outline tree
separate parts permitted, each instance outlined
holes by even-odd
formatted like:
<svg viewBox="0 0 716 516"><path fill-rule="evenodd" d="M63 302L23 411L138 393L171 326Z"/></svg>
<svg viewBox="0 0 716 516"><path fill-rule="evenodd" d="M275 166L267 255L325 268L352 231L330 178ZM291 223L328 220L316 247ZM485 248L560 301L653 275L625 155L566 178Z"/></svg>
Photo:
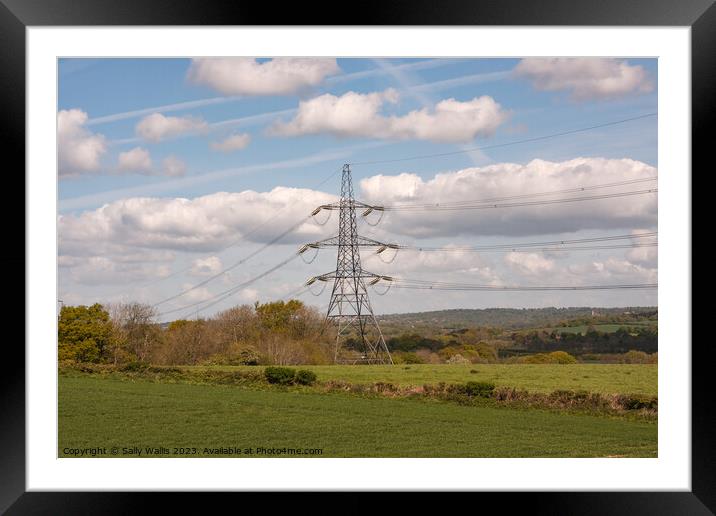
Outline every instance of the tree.
<svg viewBox="0 0 716 516"><path fill-rule="evenodd" d="M291 300L287 302L281 301L272 302L261 304L256 302L255 307L255 311L263 327L268 330L272 331L288 333L294 322L299 316L299 312L304 308L304 304L298 300Z"/></svg>
<svg viewBox="0 0 716 516"><path fill-rule="evenodd" d="M112 333L112 325L107 311L99 303L89 306L63 306L61 310L58 325L58 359L63 360L72 360L80 362L98 362L108 348Z"/></svg>
<svg viewBox="0 0 716 516"><path fill-rule="evenodd" d="M240 343L250 343L258 340L258 323L257 316L252 307L248 305L236 306L221 312L215 316L214 321L217 331L217 337L221 342L222 346L228 349L233 345Z"/></svg>
<svg viewBox="0 0 716 516"><path fill-rule="evenodd" d="M160 340L160 330L154 322L156 310L150 305L134 302L132 303L119 303L111 306L112 320L114 332L110 359L115 363L129 360L148 361L152 352Z"/></svg>
<svg viewBox="0 0 716 516"><path fill-rule="evenodd" d="M195 364L211 355L209 327L207 321L201 319L199 320L176 320L171 323L167 329L166 334L166 340L163 352L163 358L166 363L171 364Z"/></svg>

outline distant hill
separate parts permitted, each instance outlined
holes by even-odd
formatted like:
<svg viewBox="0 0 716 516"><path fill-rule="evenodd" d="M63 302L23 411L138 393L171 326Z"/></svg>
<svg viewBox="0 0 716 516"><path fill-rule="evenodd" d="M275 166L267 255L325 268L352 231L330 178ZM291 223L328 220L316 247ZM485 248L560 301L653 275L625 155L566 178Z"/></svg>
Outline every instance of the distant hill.
<svg viewBox="0 0 716 516"><path fill-rule="evenodd" d="M391 327L412 328L453 329L480 326L500 327L507 329L538 328L551 326L570 319L593 319L616 318L625 319L656 318L658 314L658 307L628 307L606 308L578 307L558 308L551 307L547 308L530 308L522 309L500 308L478 309L455 309L413 313L391 314L376 316L382 326L387 329Z"/></svg>

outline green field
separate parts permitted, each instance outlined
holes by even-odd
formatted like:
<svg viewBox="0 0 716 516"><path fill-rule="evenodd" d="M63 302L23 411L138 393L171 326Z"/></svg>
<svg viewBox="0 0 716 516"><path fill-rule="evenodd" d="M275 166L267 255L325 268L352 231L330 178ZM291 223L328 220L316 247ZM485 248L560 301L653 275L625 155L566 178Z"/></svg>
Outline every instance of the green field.
<svg viewBox="0 0 716 516"><path fill-rule="evenodd" d="M435 384L439 382L462 383L469 381L492 381L498 386L514 387L534 392L549 392L560 389L581 390L605 394L634 394L657 395L657 365L645 364L571 364L564 365L544 364L496 364L438 365L414 364L390 366L379 365L369 366L364 365L300 366L316 372L319 381L342 380L353 383L389 382L398 385L412 385ZM194 366L200 368L212 368L226 370L256 370L254 366Z"/></svg>
<svg viewBox="0 0 716 516"><path fill-rule="evenodd" d="M59 376L59 456L67 456L66 448L98 448L193 447L202 455L204 448L234 447L299 448L322 448L322 457L601 457L610 456L653 457L657 456L657 427L656 423L578 414L559 413L536 409L492 408L408 399L364 398L347 394L273 390L257 390L217 385L167 384L85 376ZM567 367L577 379L575 366L542 366L542 371L529 373L521 365L510 371L479 365L474 368L544 386L550 374L565 375L558 368ZM381 375L410 383L408 374L416 369L355 367L314 367L323 381L330 372L350 371L354 378ZM448 381L442 375L474 375L434 365L438 381ZM652 391L656 390L656 367L645 377L653 379ZM425 366L420 383L425 383L432 366ZM591 368L616 366L581 366L589 377Z"/></svg>

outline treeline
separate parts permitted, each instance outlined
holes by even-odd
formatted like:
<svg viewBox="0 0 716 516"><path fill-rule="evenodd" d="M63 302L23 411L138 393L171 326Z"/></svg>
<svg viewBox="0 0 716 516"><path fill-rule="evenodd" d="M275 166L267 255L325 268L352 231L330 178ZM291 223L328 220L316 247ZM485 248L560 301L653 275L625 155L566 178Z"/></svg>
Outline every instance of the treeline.
<svg viewBox="0 0 716 516"><path fill-rule="evenodd" d="M151 306L137 303L83 306L64 306L60 312L58 338L58 356L61 361L119 364L138 363L165 365L273 365L333 364L335 355L335 328L324 325L324 315L296 300L233 307L210 318L193 320L178 320L163 325L156 323L156 312ZM565 352L583 361L650 363L656 361L657 335L655 327L645 326L607 333L589 329L584 335L556 330L513 333L490 327L475 327L444 332L422 333L412 332L387 338L386 342L396 363L454 364L515 362L526 363L568 363L572 360L554 352ZM348 338L346 347L360 353L358 340Z"/></svg>
<svg viewBox="0 0 716 516"><path fill-rule="evenodd" d="M407 326L421 331L439 328L460 328L480 326L485 327L518 329L548 327L563 325L589 324L604 323L618 323L648 320L657 320L659 310L655 307L630 307L608 308L574 307L559 308L550 307L546 308L531 308L519 309L501 308L479 309L455 309L416 313L384 315L377 317L385 333L391 334L404 332Z"/></svg>
<svg viewBox="0 0 716 516"><path fill-rule="evenodd" d="M323 316L297 299L292 301L238 306L222 312L211 318L194 320L177 320L164 327L156 323L156 312L151 306L137 303L83 306L64 306L60 313L58 328L58 359L64 361L122 364L132 362L141 362L162 365L188 365L205 364L230 365L274 364L278 365L301 364L332 364L334 335L331 328L323 329Z"/></svg>
<svg viewBox="0 0 716 516"><path fill-rule="evenodd" d="M656 363L658 346L656 329L651 327L622 329L609 333L589 329L586 334L537 331L533 332L509 333L490 328L479 327L449 332L445 334L426 337L416 333L409 333L387 339L386 343L397 362L418 363L572 363L577 361L619 363Z"/></svg>
<svg viewBox="0 0 716 516"><path fill-rule="evenodd" d="M640 327L620 328L613 332L601 332L589 327L585 334L554 331L538 331L526 333L516 333L512 335L513 348L524 350L528 352L547 352L561 350L574 354L618 354L625 353L631 350L653 353L658 352L658 335L657 328L648 327Z"/></svg>

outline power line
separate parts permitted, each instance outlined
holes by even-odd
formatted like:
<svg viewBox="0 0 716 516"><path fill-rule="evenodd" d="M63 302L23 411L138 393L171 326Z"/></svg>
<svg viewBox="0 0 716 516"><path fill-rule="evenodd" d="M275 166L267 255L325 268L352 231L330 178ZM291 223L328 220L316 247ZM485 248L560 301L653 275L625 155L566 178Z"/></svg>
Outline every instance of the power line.
<svg viewBox="0 0 716 516"><path fill-rule="evenodd" d="M647 177L636 179L608 183L557 190L514 195L510 196L497 197L439 203L402 203L375 207L374 209L381 209L389 210L415 208L421 207L456 206L467 204L479 204L500 201L506 201L518 199L523 199L569 193L575 193L613 187L648 182L656 181L658 177Z"/></svg>
<svg viewBox="0 0 716 516"><path fill-rule="evenodd" d="M510 250L520 248L524 248L548 246L560 246L565 245L612 241L638 239L649 238L658 236L658 232L645 232L638 233L574 239L567 239L532 242L501 244L474 246L460 246L438 247L420 246L400 245L388 246L388 248L417 250L418 251L440 251L438 252L460 251ZM649 246L657 243L655 242L649 242L645 243L636 242L623 245Z"/></svg>
<svg viewBox="0 0 716 516"><path fill-rule="evenodd" d="M349 165L366 165L383 164L423 159L437 158L492 149L544 140L566 135L575 134L605 127L612 126L658 115L654 112L638 116L577 129L550 134L531 138L496 144L455 151L421 155L393 159L358 162L353 162Z"/></svg>
<svg viewBox="0 0 716 516"><path fill-rule="evenodd" d="M583 285L561 286L507 286L485 285L419 280L386 277L380 279L394 283L393 288L425 290L475 291L558 291L581 290L608 290L631 289L650 289L659 288L657 283L628 284L606 285Z"/></svg>
<svg viewBox="0 0 716 516"><path fill-rule="evenodd" d="M638 195L657 192L657 188L645 190L568 198L536 201L528 201L498 204L494 201L521 199L561 193L569 193L655 180L657 178L644 178L603 185L597 185L553 192L545 192L471 201L458 201L451 203L415 205L398 205L382 207L381 210L414 210L447 211L462 209L479 209L513 207L546 205ZM472 152L511 145L538 141L624 123L657 115L654 113L649 113L644 115L567 131L532 138L456 151L388 160L357 162L351 164L360 165L386 163L419 159L425 159ZM305 222L310 217L307 217L249 255L207 279L177 294L164 299L153 305L155 307L184 295L206 284L236 267L244 263L249 259L272 245ZM277 212L235 242L223 248L220 252L236 244L267 224L278 216ZM190 266L159 280L159 282L190 269ZM335 171L327 178L319 183L318 187L332 178L339 171ZM609 246L586 246L581 249L598 248L609 248ZM200 310L203 310L213 305L208 305ZM289 206L285 205L279 212Z"/></svg>
<svg viewBox="0 0 716 516"><path fill-rule="evenodd" d="M466 204L454 205L450 203L412 207L407 206L402 208L392 207L385 207L385 211L450 211L474 209L489 209L515 207L536 206L557 204L614 198L657 193L657 188L597 195L557 199L534 201L527 201L507 203L488 203L484 202L476 204Z"/></svg>
<svg viewBox="0 0 716 516"><path fill-rule="evenodd" d="M550 247L529 247L485 248L431 248L426 249L407 247L402 247L399 249L407 249L416 250L422 252L426 251L429 252L514 252L518 253L535 252L558 252L581 251L607 250L626 249L645 248L658 246L658 242L650 242L646 243L618 244L607 245Z"/></svg>
<svg viewBox="0 0 716 516"><path fill-rule="evenodd" d="M430 286L408 285L396 284L391 288L400 289L427 290L458 291L559 291L605 290L634 289L654 289L658 288L658 284L652 284L614 285L578 286L550 286L528 287L478 287L456 286Z"/></svg>
<svg viewBox="0 0 716 516"><path fill-rule="evenodd" d="M308 220L311 216L306 216L287 230L278 235L258 249L228 267L206 279L179 293L164 299L151 306L155 307L182 296L189 292L201 287L213 280L221 276L227 272L241 265L267 248L271 246L299 227Z"/></svg>
<svg viewBox="0 0 716 516"><path fill-rule="evenodd" d="M247 232L243 234L237 239L218 249L215 253L219 254L243 241L273 221L285 210L291 205L286 203L271 216ZM152 281L137 288L145 288L164 281L168 279L188 271L192 269L193 265L189 265L164 277ZM342 169L338 168L325 178L316 184L314 188L319 188L336 176ZM238 266L257 254L267 246L265 246L256 253L245 258L240 262L233 266ZM168 298L155 305L161 304L171 299ZM217 274L221 276L229 268ZM118 293L121 295L129 291L125 290ZM178 297L189 291L185 291L177 296Z"/></svg>
<svg viewBox="0 0 716 516"><path fill-rule="evenodd" d="M227 299L243 288L244 288L267 276L286 265L291 261L295 259L297 255L294 255L274 266L261 274L230 289L224 293L221 297L210 303L189 314L188 317L193 317L206 310Z"/></svg>
<svg viewBox="0 0 716 516"><path fill-rule="evenodd" d="M160 317L173 313L181 311L201 305L206 303L206 305L185 317L191 317L209 308L226 299L235 293L244 288L269 275L279 269L283 267L296 258L299 254L293 254L290 257L275 265L269 269L254 277L239 284L233 286L228 289L218 293L209 298L184 306L166 311L158 315Z"/></svg>

